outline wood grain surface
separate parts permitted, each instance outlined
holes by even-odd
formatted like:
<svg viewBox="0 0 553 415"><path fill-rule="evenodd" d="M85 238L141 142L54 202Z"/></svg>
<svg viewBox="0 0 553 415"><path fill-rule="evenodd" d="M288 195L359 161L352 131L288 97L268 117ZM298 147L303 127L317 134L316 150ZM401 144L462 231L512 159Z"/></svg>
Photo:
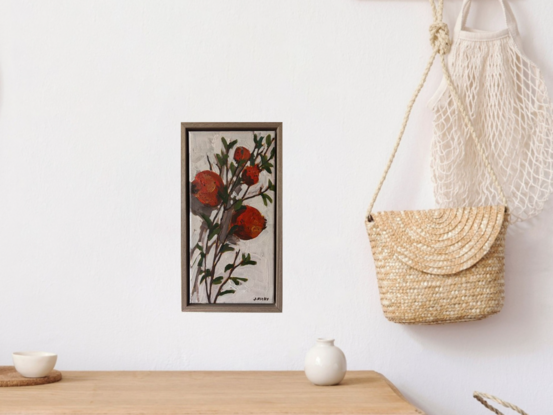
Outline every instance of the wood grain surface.
<svg viewBox="0 0 553 415"><path fill-rule="evenodd" d="M423 413L405 400L393 385L378 373L369 371L349 372L341 385L328 387L315 386L308 382L303 372L64 372L63 382L30 388L6 388L0 391L0 414L115 414L119 415L130 414L156 415L175 414L191 415L204 414L214 415L239 414L273 415L284 414L290 415L315 414L419 415Z"/></svg>
<svg viewBox="0 0 553 415"><path fill-rule="evenodd" d="M28 378L24 377L17 372L13 366L0 366L0 387L32 386L52 383L60 381L62 379L62 375L59 371L53 370L48 376L40 378ZM1 406L1 399L0 404Z"/></svg>

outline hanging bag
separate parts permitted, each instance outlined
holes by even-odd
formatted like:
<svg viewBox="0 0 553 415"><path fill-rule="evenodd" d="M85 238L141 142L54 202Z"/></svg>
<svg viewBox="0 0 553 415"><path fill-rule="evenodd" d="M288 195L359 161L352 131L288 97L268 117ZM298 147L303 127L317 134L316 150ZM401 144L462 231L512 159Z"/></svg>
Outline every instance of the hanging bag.
<svg viewBox="0 0 553 415"><path fill-rule="evenodd" d="M451 80L444 56L451 50L447 25L441 21L443 12L443 0L429 0L435 21L430 27L430 38L433 51L422 78L408 106L394 149L368 208L365 222L374 258L382 307L386 318L393 322L407 324L435 324L479 320L500 311L504 300L504 254L505 236L508 224L508 214L505 196L494 172L488 161L462 102ZM396 211L372 212L373 207L398 149L413 106L425 82L436 55L439 55L445 79L477 150L502 200L501 204L476 207L465 207L417 211Z"/></svg>
<svg viewBox="0 0 553 415"><path fill-rule="evenodd" d="M538 67L523 54L516 20L507 0L499 0L505 17L507 28L496 32L487 32L469 29L465 27L472 0L464 0L455 26L452 49L447 60L451 77L466 107L482 146L492 166L507 197L512 222L521 221L537 215L542 209L553 189L553 108L542 76ZM431 167L435 198L438 207L454 207L464 203L475 205L492 204L495 197L494 184L478 154L478 150L470 138L470 133L450 91L445 77L429 105L434 114L433 125L434 135L431 153Z"/></svg>

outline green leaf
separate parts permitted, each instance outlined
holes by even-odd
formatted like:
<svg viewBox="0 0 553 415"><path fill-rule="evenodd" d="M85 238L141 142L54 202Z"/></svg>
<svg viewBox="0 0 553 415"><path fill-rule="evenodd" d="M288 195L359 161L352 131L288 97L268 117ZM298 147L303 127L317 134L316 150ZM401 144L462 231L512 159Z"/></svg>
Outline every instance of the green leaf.
<svg viewBox="0 0 553 415"><path fill-rule="evenodd" d="M226 186L224 186L219 190L218 194L221 199L225 205L228 201L229 197L228 190Z"/></svg>
<svg viewBox="0 0 553 415"><path fill-rule="evenodd" d="M203 249L203 247L198 243L196 246L196 247L200 252L204 252Z"/></svg>
<svg viewBox="0 0 553 415"><path fill-rule="evenodd" d="M237 211L241 208L243 204L243 200L239 200L234 206L234 210Z"/></svg>
<svg viewBox="0 0 553 415"><path fill-rule="evenodd" d="M275 155L276 149L274 146L271 151L271 157L270 155L271 160Z"/></svg>
<svg viewBox="0 0 553 415"><path fill-rule="evenodd" d="M238 225L233 225L235 226L232 226L229 230L227 235L230 236L234 234L238 228Z"/></svg>
<svg viewBox="0 0 553 415"><path fill-rule="evenodd" d="M251 259L251 255L249 254L245 255L244 253L242 256L242 260L240 264L240 266L252 265L256 265L257 263L256 261L252 261Z"/></svg>
<svg viewBox="0 0 553 415"><path fill-rule="evenodd" d="M274 191L276 190L274 189L276 189L274 184L273 184L271 180L269 180L268 185L269 190Z"/></svg>
<svg viewBox="0 0 553 415"><path fill-rule="evenodd" d="M232 247L227 243L225 243L221 248L220 252L222 255L222 253L234 251L235 249Z"/></svg>
<svg viewBox="0 0 553 415"><path fill-rule="evenodd" d="M261 148L263 145L263 138L265 138L261 136L257 142L256 141L256 146L254 147L258 148Z"/></svg>
<svg viewBox="0 0 553 415"><path fill-rule="evenodd" d="M218 277L214 279L213 278L212 284L217 285L221 284L223 280L223 276L220 276Z"/></svg>
<svg viewBox="0 0 553 415"><path fill-rule="evenodd" d="M210 231L208 235L208 240L210 240L220 232L221 228L220 229L220 224L215 224L211 230Z"/></svg>
<svg viewBox="0 0 553 415"><path fill-rule="evenodd" d="M231 279L234 284L239 285L242 283L240 282L246 282L249 280L245 278L233 277Z"/></svg>
<svg viewBox="0 0 553 415"><path fill-rule="evenodd" d="M200 281L200 284L203 283L203 282L206 278L210 276L211 272L211 271L212 270L209 269L205 270L202 277Z"/></svg>
<svg viewBox="0 0 553 415"><path fill-rule="evenodd" d="M248 253L247 255L243 255L242 259L241 266L250 265L256 265L257 263L256 261L252 261L251 258L251 254Z"/></svg>
<svg viewBox="0 0 553 415"><path fill-rule="evenodd" d="M235 293L235 290L226 290L222 292L219 295L221 296L229 294L231 294Z"/></svg>
<svg viewBox="0 0 553 415"><path fill-rule="evenodd" d="M218 162L219 166L223 167L226 166L229 157L228 153L225 153L222 149L220 154L215 154L216 157Z"/></svg>
<svg viewBox="0 0 553 415"><path fill-rule="evenodd" d="M199 268L200 267L203 266L203 262L206 256L204 252L200 252L200 259L198 263Z"/></svg>
<svg viewBox="0 0 553 415"><path fill-rule="evenodd" d="M269 201L271 204L273 201L271 197L265 193L264 192L261 196L263 200L264 205L267 206Z"/></svg>
<svg viewBox="0 0 553 415"><path fill-rule="evenodd" d="M268 171L269 173L273 172L271 170L271 168L275 166L271 163L265 158L265 161L261 164L261 168L264 170Z"/></svg>
<svg viewBox="0 0 553 415"><path fill-rule="evenodd" d="M267 135L266 140L266 144L268 147L271 143L271 135L269 135L271 134Z"/></svg>
<svg viewBox="0 0 553 415"><path fill-rule="evenodd" d="M232 269L233 268L233 264L227 264L224 270L226 272Z"/></svg>
<svg viewBox="0 0 553 415"><path fill-rule="evenodd" d="M238 140L234 140L232 141L228 144L228 148L229 150L231 149L237 144Z"/></svg>
<svg viewBox="0 0 553 415"><path fill-rule="evenodd" d="M230 166L230 170L232 174L234 174L236 169L236 164L235 166L234 162L231 162Z"/></svg>
<svg viewBox="0 0 553 415"><path fill-rule="evenodd" d="M210 218L206 215L202 213L199 214L206 223L209 229L211 229L213 226L213 224Z"/></svg>

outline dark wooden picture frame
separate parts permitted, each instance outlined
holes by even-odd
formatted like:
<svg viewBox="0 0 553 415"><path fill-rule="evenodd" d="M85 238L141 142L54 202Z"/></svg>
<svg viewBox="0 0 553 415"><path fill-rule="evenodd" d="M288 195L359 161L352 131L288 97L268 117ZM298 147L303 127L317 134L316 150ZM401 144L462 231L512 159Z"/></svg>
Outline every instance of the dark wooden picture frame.
<svg viewBox="0 0 553 415"><path fill-rule="evenodd" d="M282 123L272 122L252 123L181 123L181 285L182 311L187 312L282 312ZM194 303L191 299L190 289L191 285L191 260L190 256L191 248L190 236L191 194L191 182L194 178L190 176L190 133L197 132L220 132L242 131L246 132L265 131L274 132L274 142L275 156L272 162L274 172L273 197L272 201L274 208L274 303Z"/></svg>

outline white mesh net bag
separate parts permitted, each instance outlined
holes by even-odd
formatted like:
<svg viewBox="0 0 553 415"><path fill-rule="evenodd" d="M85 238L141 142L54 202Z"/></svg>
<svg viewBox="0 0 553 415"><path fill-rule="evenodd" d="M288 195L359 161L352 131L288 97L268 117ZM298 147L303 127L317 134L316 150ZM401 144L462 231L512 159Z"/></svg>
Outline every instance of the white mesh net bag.
<svg viewBox="0 0 553 415"><path fill-rule="evenodd" d="M539 69L521 51L519 35L515 18L507 0L500 0L507 22L507 29L497 32L486 32L464 28L472 0L464 0L455 28L452 47L448 62L452 78L465 104L488 157L499 179L507 197L512 222L525 220L539 213L553 188L553 108ZM432 174L436 201L439 207L491 205L498 200L497 192L458 111L445 82L443 82L429 104L434 114L434 137L432 147Z"/></svg>

